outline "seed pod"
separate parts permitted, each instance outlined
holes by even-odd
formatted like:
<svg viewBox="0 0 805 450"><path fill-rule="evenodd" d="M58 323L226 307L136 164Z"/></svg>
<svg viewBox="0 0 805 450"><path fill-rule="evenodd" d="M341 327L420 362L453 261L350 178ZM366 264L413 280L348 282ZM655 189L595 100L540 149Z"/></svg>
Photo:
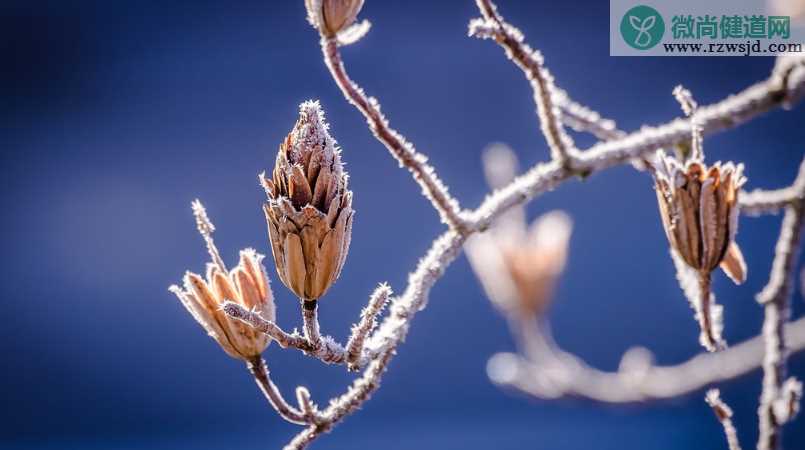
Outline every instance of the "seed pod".
<svg viewBox="0 0 805 450"><path fill-rule="evenodd" d="M498 232L507 230L497 227L482 235L473 236L466 245L467 254L471 264L489 298L504 315L522 318L538 317L544 315L551 302L556 282L564 268L567 257L567 249L572 227L572 220L563 211L552 211L538 218L531 226L527 233L519 233L513 240L511 234L503 236Z"/></svg>
<svg viewBox="0 0 805 450"><path fill-rule="evenodd" d="M694 159L683 165L674 158L660 152L655 174L655 185L663 226L670 245L688 266L700 273L708 273L719 266L738 285L746 278L746 266L739 248L734 240L737 229L739 207L738 200L740 188L745 182L742 165L729 162L723 165L719 162L709 168L701 161Z"/></svg>
<svg viewBox="0 0 805 450"><path fill-rule="evenodd" d="M226 301L233 301L248 309L255 310L262 318L273 322L275 318L275 308L273 296L262 260L264 256L259 254L252 249L245 249L240 252L240 261L234 269L228 272L212 239L214 227L207 217L204 208L197 200L193 205L199 230L205 240L213 262L208 264L206 278L188 271L183 278L183 288L174 285L169 288L179 299L195 319L224 350L230 356L248 361L261 354L271 341L269 337L238 320L228 317L220 307Z"/></svg>
<svg viewBox="0 0 805 450"><path fill-rule="evenodd" d="M334 37L340 32L345 30L355 22L357 15L363 6L364 0L305 0L306 9L307 9L309 22L320 31L323 36L328 37Z"/></svg>
<svg viewBox="0 0 805 450"><path fill-rule="evenodd" d="M339 276L349 249L353 214L352 203L352 192L348 190L348 175L344 172L336 142L330 135L318 102L309 101L300 105L299 120L280 146L271 180L261 173L260 180L268 196L264 208L271 245L278 274L282 282L302 300L319 300Z"/></svg>

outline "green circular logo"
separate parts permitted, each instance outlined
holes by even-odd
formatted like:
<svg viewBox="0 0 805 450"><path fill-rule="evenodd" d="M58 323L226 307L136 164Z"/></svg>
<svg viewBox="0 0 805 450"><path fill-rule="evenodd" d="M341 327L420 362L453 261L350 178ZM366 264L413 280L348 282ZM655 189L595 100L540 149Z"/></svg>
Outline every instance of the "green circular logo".
<svg viewBox="0 0 805 450"><path fill-rule="evenodd" d="M643 5L638 5L628 10L624 15L620 24L620 32L625 42L633 48L640 50L647 50L653 47L659 43L664 35L665 27L664 21L658 11L651 7Z"/></svg>

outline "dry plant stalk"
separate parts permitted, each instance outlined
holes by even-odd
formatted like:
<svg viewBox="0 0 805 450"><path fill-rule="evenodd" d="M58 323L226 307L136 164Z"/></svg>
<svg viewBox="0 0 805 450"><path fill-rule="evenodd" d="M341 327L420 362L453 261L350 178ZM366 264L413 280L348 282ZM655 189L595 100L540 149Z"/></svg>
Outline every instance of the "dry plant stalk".
<svg viewBox="0 0 805 450"><path fill-rule="evenodd" d="M737 432L732 421L733 411L720 397L720 391L717 389L710 389L707 393L705 399L707 403L713 410L716 417L723 426L728 445L729 450L742 450L737 436Z"/></svg>
<svg viewBox="0 0 805 450"><path fill-rule="evenodd" d="M285 448L301 450L362 406L380 386L381 378L397 351L417 313L426 307L430 290L466 245L487 294L511 320L526 355L497 355L489 362L492 380L540 397L581 396L604 402L640 401L678 396L763 366L764 380L760 410L760 449L779 448L781 424L792 420L798 409L803 385L786 374L786 355L805 348L805 318L789 324L791 287L805 208L805 161L793 186L773 191L738 192L742 181L740 166L704 166L701 145L703 135L736 126L772 109L791 106L805 94L805 58L798 56L779 57L770 78L712 105L697 107L688 93L676 92L689 116L629 134L556 87L540 53L528 46L522 33L504 20L490 0L476 0L481 17L470 22L469 35L496 41L531 84L540 126L552 157L515 178L516 162L488 159L488 177L494 189L477 209L463 210L422 154L388 123L377 101L348 76L339 48L363 38L371 26L357 18L364 0L305 0L308 19L319 34L324 62L347 100L366 118L370 131L411 174L448 229L435 240L412 273L402 294L396 296L382 283L371 296L345 347L321 332L316 314L318 302L341 273L349 247L352 215L351 194L337 149L316 101L301 104L298 123L282 143L272 177L259 177L269 197L265 209L277 275L302 303L303 334L285 332L275 322L274 302L260 255L247 249L236 268L228 272L211 238L214 229L199 202L193 208L212 260L206 280L188 272L184 288L171 287L193 316L229 355L243 360L268 401L283 419L305 427ZM677 367L653 367L648 350L627 351L619 373L600 372L560 349L552 340L544 313L551 299L552 286L564 266L570 232L570 219L557 213L543 219L527 234L522 204L565 182L626 163L651 170L654 152L693 140L691 161L672 162L663 156L664 172L652 171L657 179L659 201L669 243L680 264L697 272L701 283L689 289L697 299L705 344L715 351L721 347L710 304L709 272L719 265L737 282L746 276L734 239L739 205L744 213L761 214L786 210L769 284L759 296L766 317L762 336L718 353L704 353ZM296 406L288 402L269 376L269 368L260 355L271 340L327 363L362 372L345 392L320 410L306 387L296 387ZM729 408L713 393L707 398L725 428L731 448L738 448ZM564 126L596 136L601 142L583 151L575 147ZM483 264L472 253L497 254L496 264ZM514 242L504 242L498 230L517 230ZM513 250L525 242L532 253ZM388 314L376 324L388 302Z"/></svg>
<svg viewBox="0 0 805 450"><path fill-rule="evenodd" d="M715 304L714 297L710 291L712 270L720 266L736 284L742 284L746 277L746 265L739 247L734 241L738 225L739 203L739 189L747 181L743 175L743 165L730 162L723 165L717 163L709 168L704 163L701 132L695 120L696 105L688 91L679 86L674 90L686 113L691 116L692 141L690 158L682 162L659 151L656 164L652 169L662 222L671 250L681 284L688 285L688 278L696 278L697 284L685 289L701 328L700 342L709 351L718 351L725 346L721 333L721 307Z"/></svg>

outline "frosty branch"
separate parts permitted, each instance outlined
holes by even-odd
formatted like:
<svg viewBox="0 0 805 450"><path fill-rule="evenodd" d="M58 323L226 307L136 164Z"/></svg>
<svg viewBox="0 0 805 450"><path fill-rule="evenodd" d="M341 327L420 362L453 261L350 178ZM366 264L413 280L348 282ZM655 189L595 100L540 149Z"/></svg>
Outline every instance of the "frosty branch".
<svg viewBox="0 0 805 450"><path fill-rule="evenodd" d="M781 427L796 414L802 394L802 383L792 377L786 380L787 360L791 347L786 341L785 328L790 318L791 300L794 285L795 267L799 250L803 225L805 218L805 160L800 167L799 174L791 188L798 197L787 204L781 226L780 235L775 250L775 255L768 284L758 295L757 299L764 309L763 335L765 344L763 364L764 373L759 411L760 431L758 450L773 450L781 447Z"/></svg>
<svg viewBox="0 0 805 450"><path fill-rule="evenodd" d="M657 150L689 141L694 133L690 119L682 118L629 133L557 89L540 53L527 45L522 33L504 20L490 0L476 0L482 17L471 22L470 35L496 40L531 84L540 126L552 157L490 193L478 208L464 211L423 155L388 123L376 99L368 96L348 74L339 48L363 37L369 28L368 22L355 22L363 1L305 0L309 20L318 31L324 62L347 100L364 116L372 133L415 180L449 229L436 239L410 276L402 294L394 297L388 287L382 284L371 297L345 346L320 333L315 306L339 274L350 242L352 196L337 148L316 102L302 103L298 122L281 146L273 174L260 177L268 197L265 210L274 258L280 280L301 299L304 334L284 332L276 323L273 300L261 256L249 250L242 251L239 266L228 272L210 237L214 228L199 203L194 209L213 261L205 279L189 272L182 288L172 288L184 305L229 355L244 360L270 404L285 420L306 427L285 448L301 450L359 408L379 386L383 375L407 334L415 315L426 307L431 289L458 255L469 238L487 230L507 212L569 180L635 160L646 160ZM617 374L600 373L558 350L545 361L572 367L576 376L613 383L622 388L620 402L680 395L717 380L738 376L762 364L760 339L764 339L767 353L763 363L770 395L761 408L761 418L768 418L769 441L777 438L786 410L792 417L801 387L784 380L786 350L805 347L803 319L785 328L794 251L798 243L803 207L802 179L791 187L773 191L756 191L740 196L746 212L762 213L787 210L773 274L765 307L769 324L763 336L717 354L699 356L677 367L645 369L648 375L626 382ZM781 59L770 78L714 104L698 108L695 122L705 135L736 126L774 108L793 104L805 93L805 61L801 58ZM271 340L329 364L339 364L362 372L343 395L330 400L328 407L320 410L305 387L296 388L297 406L290 405L270 378L268 367L260 355ZM597 136L602 141L586 150L577 149L565 130L565 125ZM604 397L579 383L566 384L558 393ZM518 356L515 362L534 373L535 362ZM551 342L524 342L524 348L551 348ZM525 340L540 337L540 333L522 333ZM388 301L388 313L375 325ZM714 369L702 379L701 367ZM563 221L555 216L551 227ZM769 356L772 346L778 356Z"/></svg>
<svg viewBox="0 0 805 450"><path fill-rule="evenodd" d="M737 432L733 424L732 419L733 411L720 397L720 391L717 389L710 389L706 395L706 403L712 408L714 413L721 424L724 430L728 445L729 450L742 450L737 436Z"/></svg>

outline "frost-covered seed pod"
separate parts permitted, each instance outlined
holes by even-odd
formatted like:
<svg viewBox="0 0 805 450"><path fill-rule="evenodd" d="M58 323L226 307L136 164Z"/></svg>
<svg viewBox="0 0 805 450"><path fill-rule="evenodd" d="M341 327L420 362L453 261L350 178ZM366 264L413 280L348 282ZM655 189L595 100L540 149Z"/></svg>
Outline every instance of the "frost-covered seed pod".
<svg viewBox="0 0 805 450"><path fill-rule="evenodd" d="M273 254L278 274L283 283L301 299L307 301L318 300L324 295L340 274L349 249L353 214L352 203L352 192L348 190L348 175L344 172L336 142L329 134L322 110L317 101L306 101L299 106L299 119L280 147L271 179L261 174L260 179L269 199L264 207Z"/></svg>
<svg viewBox="0 0 805 450"><path fill-rule="evenodd" d="M736 165L731 162L725 164L717 163L709 168L701 161L695 159L683 164L675 159L660 152L655 174L655 185L663 226L670 245L686 264L700 273L708 273L720 266L736 284L742 283L746 276L746 266L741 252L734 240L737 231L739 207L738 198L741 186L746 182L741 164Z"/></svg>
<svg viewBox="0 0 805 450"><path fill-rule="evenodd" d="M229 272L224 266L219 253L212 240L213 226L200 202L194 201L193 206L199 230L206 242L213 261L207 265L206 278L188 271L183 278L183 288L173 284L170 289L180 300L188 311L216 342L232 357L250 361L262 353L270 343L270 339L267 335L236 319L228 317L220 307L226 301L231 301L256 312L265 320L275 322L275 306L273 296L262 260L264 256L251 249L241 250L239 264Z"/></svg>

